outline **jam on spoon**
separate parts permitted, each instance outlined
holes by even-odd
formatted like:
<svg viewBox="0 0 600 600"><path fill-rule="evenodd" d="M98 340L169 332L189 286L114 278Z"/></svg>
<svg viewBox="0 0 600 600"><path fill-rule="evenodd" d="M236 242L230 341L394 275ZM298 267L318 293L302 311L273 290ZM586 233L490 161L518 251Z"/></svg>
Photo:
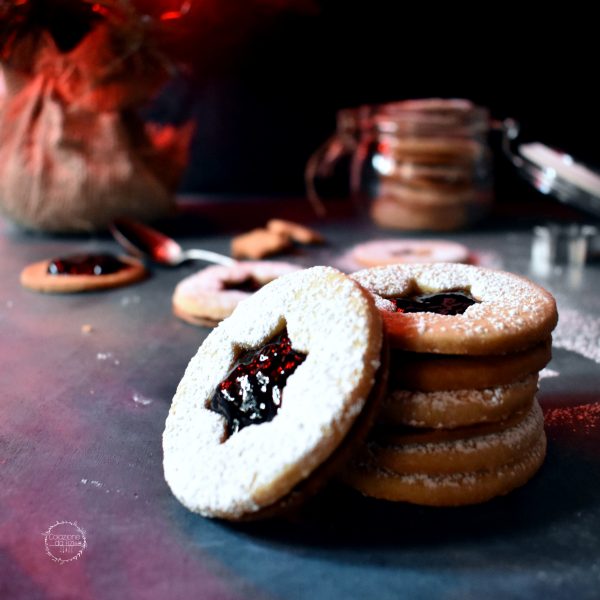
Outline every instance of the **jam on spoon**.
<svg viewBox="0 0 600 600"><path fill-rule="evenodd" d="M393 299L396 305L397 312L409 313L424 312L428 312L445 315L454 315L463 314L469 306L478 303L467 291L456 291L441 293L420 295L411 297Z"/></svg>
<svg viewBox="0 0 600 600"><path fill-rule="evenodd" d="M281 406L283 389L289 377L306 358L306 354L293 350L286 329L281 334L258 349L248 351L240 357L226 378L218 385L210 402L210 409L225 416L229 436L249 425L267 422L273 419Z"/></svg>
<svg viewBox="0 0 600 600"><path fill-rule="evenodd" d="M74 255L67 257L56 258L50 261L47 268L47 273L51 275L105 275L115 273L129 267L127 263L123 262L113 255L99 253L101 254L88 254Z"/></svg>

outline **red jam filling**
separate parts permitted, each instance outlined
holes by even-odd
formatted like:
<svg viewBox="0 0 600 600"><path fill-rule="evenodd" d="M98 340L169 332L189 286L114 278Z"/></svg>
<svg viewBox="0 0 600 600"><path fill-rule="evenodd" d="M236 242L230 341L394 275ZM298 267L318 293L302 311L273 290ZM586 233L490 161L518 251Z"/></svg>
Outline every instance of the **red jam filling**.
<svg viewBox="0 0 600 600"><path fill-rule="evenodd" d="M451 292L421 295L413 297L392 299L396 305L397 312L410 313L423 312L427 312L445 315L454 315L463 314L471 305L478 303L471 295L466 292L460 292Z"/></svg>
<svg viewBox="0 0 600 600"><path fill-rule="evenodd" d="M128 268L128 264L109 254L83 254L54 259L50 262L47 269L47 273L51 275L103 275L112 274L122 270Z"/></svg>
<svg viewBox="0 0 600 600"><path fill-rule="evenodd" d="M281 406L282 398L282 391L286 384L288 378L306 358L306 354L293 350L286 330L257 350L251 350L242 355L228 375L217 387L210 402L210 408L224 416L227 422L228 434L231 435L249 425L267 422L273 419Z"/></svg>
<svg viewBox="0 0 600 600"><path fill-rule="evenodd" d="M247 292L252 293L260 289L264 285L252 276L249 276L244 279L236 282L226 281L223 284L223 289L228 290L233 290Z"/></svg>

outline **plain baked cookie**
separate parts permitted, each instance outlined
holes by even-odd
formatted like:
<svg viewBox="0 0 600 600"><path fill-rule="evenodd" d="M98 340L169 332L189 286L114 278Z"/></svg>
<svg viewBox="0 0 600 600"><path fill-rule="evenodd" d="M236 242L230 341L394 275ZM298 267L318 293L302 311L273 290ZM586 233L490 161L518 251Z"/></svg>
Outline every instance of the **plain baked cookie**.
<svg viewBox="0 0 600 600"><path fill-rule="evenodd" d="M382 420L392 423L429 428L443 428L450 429L479 423L499 421L508 417L515 412L530 404L538 389L538 373L527 376L522 380L500 386L482 389L467 389L434 391L428 392L397 390L391 391L384 401L380 416Z"/></svg>
<svg viewBox="0 0 600 600"><path fill-rule="evenodd" d="M542 370L552 359L552 342L550 338L522 352L499 355L477 356L431 354L396 351L391 355L391 364L396 365L390 372L390 388L402 390L417 390L422 392L473 389L480 390L510 384Z"/></svg>
<svg viewBox="0 0 600 600"><path fill-rule="evenodd" d="M386 229L397 229L411 231L423 230L432 231L450 231L461 228L467 224L470 217L470 209L467 204L459 206L421 206L417 204L410 204L402 201L396 197L380 196L373 201L370 211L371 218L379 226Z"/></svg>
<svg viewBox="0 0 600 600"><path fill-rule="evenodd" d="M230 315L238 304L266 284L280 276L296 271L299 267L290 263L271 261L240 262L230 266L216 265L205 268L196 273L185 278L176 286L172 300L173 311L176 316L193 324L214 326L220 321Z"/></svg>
<svg viewBox="0 0 600 600"><path fill-rule="evenodd" d="M434 264L394 265L369 269L357 272L351 276L373 294L381 311L391 347L416 352L450 354L487 355L521 351L545 340L549 337L558 320L555 300L549 292L525 278L509 273L468 265L444 263ZM396 304L409 299L418 302L429 296L457 293L469 295L474 303L466 308L462 314L438 314L421 309L421 312L398 311Z"/></svg>
<svg viewBox="0 0 600 600"><path fill-rule="evenodd" d="M208 336L188 366L175 395L166 423L163 440L165 478L175 496L189 509L207 516L236 520L258 516L283 503L333 456L368 408L373 410L373 387L381 372L382 324L372 297L351 279L332 268L317 267L283 276L268 284L244 302ZM296 365L280 393L273 392L269 405L279 407L268 420L253 421L253 414L240 415L249 399L243 392L249 373L267 386L260 363L273 360L273 351L285 362ZM224 411L237 418L227 418L213 407L223 407L223 399L233 398ZM273 382L280 371L272 366L266 372ZM240 389L233 393L235 380L240 382ZM258 406L262 411L270 408L261 402Z"/></svg>
<svg viewBox="0 0 600 600"><path fill-rule="evenodd" d="M47 293L76 293L125 286L147 277L147 270L139 260L126 256L113 257L112 255L96 254L94 255L74 255L53 259L44 260L31 264L24 268L20 275L20 281L22 285L30 290ZM76 274L68 273L53 274L49 272L50 265L59 261L63 263L70 261L77 267L73 270L78 270L77 266L86 263L86 271L94 268L94 260L109 261L110 265L114 266L115 261L122 266L116 265L117 270L103 274Z"/></svg>
<svg viewBox="0 0 600 600"><path fill-rule="evenodd" d="M491 431L486 427L461 432L457 440L440 431L440 440L426 440L426 433L421 441L412 440L400 448L387 447L364 453L350 463L341 476L344 482L366 495L391 501L400 501L433 506L456 506L480 503L505 494L523 485L537 472L544 460L546 449L546 438L543 428L543 418L538 404L535 400L530 410L507 421L496 430Z"/></svg>

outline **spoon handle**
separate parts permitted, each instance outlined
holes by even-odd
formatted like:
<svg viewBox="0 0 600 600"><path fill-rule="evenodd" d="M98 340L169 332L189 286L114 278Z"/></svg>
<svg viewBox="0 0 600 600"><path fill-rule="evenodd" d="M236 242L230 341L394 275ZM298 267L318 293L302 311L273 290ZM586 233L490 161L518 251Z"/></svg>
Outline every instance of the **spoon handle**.
<svg viewBox="0 0 600 600"><path fill-rule="evenodd" d="M229 257L210 251L199 249L190 249L185 251L185 259L198 260L229 266L235 265L237 261Z"/></svg>

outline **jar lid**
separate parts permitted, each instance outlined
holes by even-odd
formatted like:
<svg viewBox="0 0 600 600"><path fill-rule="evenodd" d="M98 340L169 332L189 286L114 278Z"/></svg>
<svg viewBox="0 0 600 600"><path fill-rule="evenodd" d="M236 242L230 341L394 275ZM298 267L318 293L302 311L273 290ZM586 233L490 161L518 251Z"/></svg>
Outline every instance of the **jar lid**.
<svg viewBox="0 0 600 600"><path fill-rule="evenodd" d="M519 125L513 119L507 119L502 123L503 137L503 149L521 176L542 193L552 196L563 202L596 216L600 216L600 173L578 161L568 154L538 142L519 144L515 153L512 149L512 144L519 136Z"/></svg>

